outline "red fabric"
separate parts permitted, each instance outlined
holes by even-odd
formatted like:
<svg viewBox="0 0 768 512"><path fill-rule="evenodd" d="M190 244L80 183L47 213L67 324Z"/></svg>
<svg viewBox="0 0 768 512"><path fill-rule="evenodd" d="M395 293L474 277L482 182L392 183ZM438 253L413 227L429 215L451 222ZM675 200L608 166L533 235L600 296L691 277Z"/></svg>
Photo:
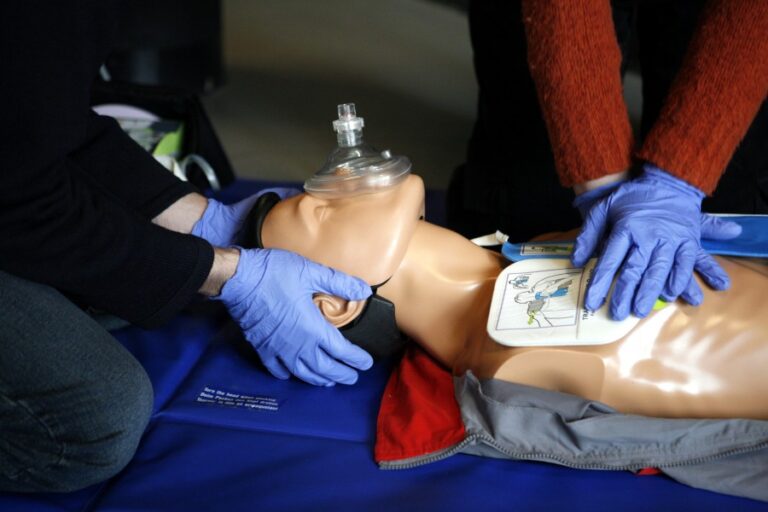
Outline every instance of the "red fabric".
<svg viewBox="0 0 768 512"><path fill-rule="evenodd" d="M657 468L647 467L649 468L644 468L634 473L638 476L652 476L662 474L662 471Z"/></svg>
<svg viewBox="0 0 768 512"><path fill-rule="evenodd" d="M454 393L452 375L417 346L411 344L397 368L392 373L385 389L377 421L377 436L375 450L376 462L393 461L425 455L453 446L464 440L466 434Z"/></svg>

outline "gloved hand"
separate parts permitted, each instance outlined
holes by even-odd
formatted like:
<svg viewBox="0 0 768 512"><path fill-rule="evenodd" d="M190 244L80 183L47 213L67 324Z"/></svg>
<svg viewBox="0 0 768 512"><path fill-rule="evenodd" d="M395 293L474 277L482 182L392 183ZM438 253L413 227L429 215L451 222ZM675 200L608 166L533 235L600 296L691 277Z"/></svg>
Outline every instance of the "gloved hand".
<svg viewBox="0 0 768 512"><path fill-rule="evenodd" d="M651 310L657 298L673 300L679 296L695 306L701 302L703 295L692 274L695 269L711 287L720 290L726 289L730 283L727 275L711 256L700 247L702 233L723 239L738 235L740 228L735 229L731 223L700 214L700 207L704 194L698 189L654 166L646 164L643 175L632 181L609 185L612 189L601 195L594 190L592 197L578 197L574 203L586 215L584 226L574 246L572 261L575 266L583 266L598 248L610 226L610 234L606 240L586 294L585 305L590 310L598 309L605 300L615 274L621 269L614 288L610 306L611 316L618 320L626 318L631 310L636 316L645 317Z"/></svg>
<svg viewBox="0 0 768 512"><path fill-rule="evenodd" d="M702 213L700 219L701 239L720 240L727 240L732 239L740 235L743 228L738 224L713 215ZM703 248L699 247L694 269L703 277L723 273L725 288L719 288L706 281L714 288L719 290L728 289L730 282L727 275L712 257ZM699 305L703 300L703 292L692 275L686 288L679 296L692 305ZM666 289L660 297L667 302L675 300Z"/></svg>
<svg viewBox="0 0 768 512"><path fill-rule="evenodd" d="M718 240L728 240L738 237L742 231L742 227L736 222L728 221L721 217L701 212L700 217L701 239ZM582 219L586 219L590 210L597 202L610 194L617 188L626 182L624 181L617 182L602 186L579 195L574 199L573 204L580 212Z"/></svg>
<svg viewBox="0 0 768 512"><path fill-rule="evenodd" d="M363 281L308 260L295 253L276 249L240 249L240 257L236 272L223 286L220 295L213 298L222 301L242 329L246 338L256 350L267 369L276 377L286 380L292 374L308 383L323 386L332 386L336 383L353 384L358 379L356 370L365 370L371 367L373 362L369 354L343 337L341 333L326 320L312 301L313 292L322 292L350 300L365 300L371 293L371 287Z"/></svg>
<svg viewBox="0 0 768 512"><path fill-rule="evenodd" d="M282 200L292 197L300 193L300 189L290 188L270 188L261 191L239 202L229 205L224 204L214 199L208 199L208 204L200 220L193 226L191 234L207 240L212 246L227 247L238 243L239 233L243 223L258 198L269 192L273 192L279 195Z"/></svg>

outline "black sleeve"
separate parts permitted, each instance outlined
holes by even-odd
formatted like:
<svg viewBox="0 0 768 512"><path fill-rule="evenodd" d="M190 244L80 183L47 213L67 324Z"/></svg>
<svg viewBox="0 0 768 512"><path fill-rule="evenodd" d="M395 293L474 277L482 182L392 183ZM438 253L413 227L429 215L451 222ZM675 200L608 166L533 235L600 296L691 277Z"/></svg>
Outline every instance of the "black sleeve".
<svg viewBox="0 0 768 512"><path fill-rule="evenodd" d="M91 186L110 196L128 208L137 212L146 219L153 218L183 196L198 191L192 185L179 179L161 165L146 151L125 134L114 119L90 112L86 127L86 142L69 156L82 171L85 178Z"/></svg>
<svg viewBox="0 0 768 512"><path fill-rule="evenodd" d="M186 188L164 175L145 187L117 172L104 182L94 172L115 160L109 148L118 150L108 126L101 130L89 112L89 87L108 49L110 33L114 32L118 2L111 0L75 0L64 2L37 0L8 0L0 3L0 178L0 270L50 285L143 327L161 324L191 299L206 278L212 264L214 250L207 242L192 236L174 233L151 224L146 219ZM137 162L136 176L148 176L153 163L132 153L124 161Z"/></svg>

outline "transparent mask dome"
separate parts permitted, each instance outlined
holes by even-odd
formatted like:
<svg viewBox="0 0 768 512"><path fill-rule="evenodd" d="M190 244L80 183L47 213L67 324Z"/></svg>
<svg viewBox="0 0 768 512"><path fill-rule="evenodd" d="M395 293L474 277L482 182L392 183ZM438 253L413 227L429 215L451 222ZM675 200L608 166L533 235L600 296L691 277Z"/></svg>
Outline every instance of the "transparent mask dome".
<svg viewBox="0 0 768 512"><path fill-rule="evenodd" d="M401 183L410 172L412 163L406 156L392 155L388 149L380 152L364 142L362 132L364 125L363 118L357 117L354 104L338 104L338 119L332 123L337 135L338 147L329 155L323 167L304 183L305 192L315 196L326 198L337 198L377 192L394 187Z"/></svg>

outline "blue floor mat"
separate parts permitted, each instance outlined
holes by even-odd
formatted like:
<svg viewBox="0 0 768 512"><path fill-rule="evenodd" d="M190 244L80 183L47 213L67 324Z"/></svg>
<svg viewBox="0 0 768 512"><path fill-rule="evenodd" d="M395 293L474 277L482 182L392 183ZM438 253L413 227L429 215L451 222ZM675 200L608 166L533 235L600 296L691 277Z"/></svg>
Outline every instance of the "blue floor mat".
<svg viewBox="0 0 768 512"><path fill-rule="evenodd" d="M433 465L404 471L382 471L372 462L370 446L366 443L237 429L225 430L214 427L160 420L154 427L130 467L94 504L97 510L179 511L183 510L270 511L387 511L544 510L694 510L712 511L719 510L757 510L751 502L705 493L701 496L665 478L641 477L615 472L599 474L547 465L458 456Z"/></svg>
<svg viewBox="0 0 768 512"><path fill-rule="evenodd" d="M489 459L460 455L422 467L398 471L379 471L372 457L377 406L392 363L388 360L363 373L356 387L316 388L297 381L280 381L269 376L247 349L235 326L182 315L162 330L149 332L131 328L119 333L120 340L142 359L158 389L157 401L163 405L155 414L133 461L123 472L105 484L76 493L59 495L0 495L0 510L58 511L62 510L93 511L298 510L466 510L468 502L480 510L556 510L659 510L768 510L768 505L689 488L660 476L639 477L628 473L574 470L545 464ZM205 388L225 393L221 404L197 401ZM243 396L262 399L262 403L277 404L276 409L245 407ZM190 369L186 377L179 379L183 367Z"/></svg>

